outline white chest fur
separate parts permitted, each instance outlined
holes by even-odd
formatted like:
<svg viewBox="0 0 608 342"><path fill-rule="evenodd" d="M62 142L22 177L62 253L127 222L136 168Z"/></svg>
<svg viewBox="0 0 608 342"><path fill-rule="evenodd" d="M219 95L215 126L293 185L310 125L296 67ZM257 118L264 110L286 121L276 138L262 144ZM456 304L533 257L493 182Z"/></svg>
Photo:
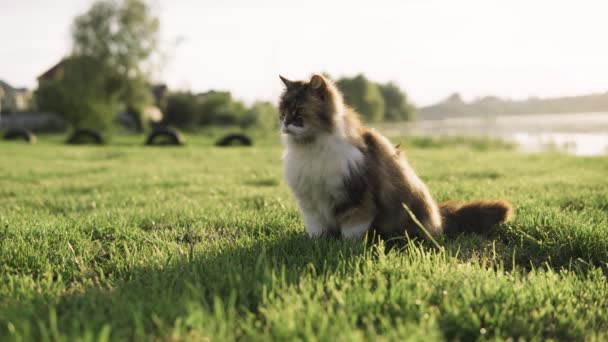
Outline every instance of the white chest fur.
<svg viewBox="0 0 608 342"><path fill-rule="evenodd" d="M336 224L333 209L336 203L345 196L344 187L344 179L365 160L361 151L347 141L336 136L330 135L318 138L315 142L307 145L300 145L287 142L283 160L284 164L284 173L287 181L292 190L303 213L306 229L310 235L318 235L328 229L336 229Z"/></svg>

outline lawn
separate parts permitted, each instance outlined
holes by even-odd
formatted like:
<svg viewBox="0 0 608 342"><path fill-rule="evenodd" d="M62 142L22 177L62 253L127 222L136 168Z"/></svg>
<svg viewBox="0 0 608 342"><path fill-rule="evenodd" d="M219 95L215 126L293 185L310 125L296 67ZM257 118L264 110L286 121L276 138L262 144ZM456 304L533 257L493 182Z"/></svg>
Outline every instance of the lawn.
<svg viewBox="0 0 608 342"><path fill-rule="evenodd" d="M309 240L304 233L302 219L281 176L281 147L272 138L252 148L215 148L208 138L189 136L185 147L142 147L143 138L120 138L103 147L62 145L57 137L41 137L36 145L0 141L0 341L9 340L269 340L438 340L513 339L608 340L608 159L604 157L586 158L555 154L521 154L502 144L462 139L441 140L405 139L403 145L410 161L438 200L507 199L516 207L516 218L488 236L471 235L439 240L442 250L418 241L405 242L403 248L387 249L383 245L334 240Z"/></svg>

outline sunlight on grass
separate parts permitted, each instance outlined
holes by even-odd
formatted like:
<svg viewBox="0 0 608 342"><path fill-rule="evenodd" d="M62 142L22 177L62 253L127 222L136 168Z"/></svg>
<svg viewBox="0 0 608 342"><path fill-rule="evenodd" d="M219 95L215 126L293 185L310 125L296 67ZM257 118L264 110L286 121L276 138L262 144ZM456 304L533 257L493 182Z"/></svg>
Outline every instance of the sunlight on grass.
<svg viewBox="0 0 608 342"><path fill-rule="evenodd" d="M210 137L188 136L186 147L144 147L142 138L119 137L120 143L104 147L66 146L53 138L42 137L36 145L2 143L0 161L0 340L87 339L289 340L293 339L400 340L548 339L571 340L608 339L608 282L608 191L606 158L582 158L553 154L524 155L495 144L474 143L485 148L463 148L440 142L427 146L405 143L407 156L438 201L505 198L517 208L517 217L486 237L475 235L436 239L443 252L432 247L432 243L410 241L401 249L386 249L384 244L370 245L361 242L307 239L301 217L281 176L281 149L274 138L252 148L215 148Z"/></svg>

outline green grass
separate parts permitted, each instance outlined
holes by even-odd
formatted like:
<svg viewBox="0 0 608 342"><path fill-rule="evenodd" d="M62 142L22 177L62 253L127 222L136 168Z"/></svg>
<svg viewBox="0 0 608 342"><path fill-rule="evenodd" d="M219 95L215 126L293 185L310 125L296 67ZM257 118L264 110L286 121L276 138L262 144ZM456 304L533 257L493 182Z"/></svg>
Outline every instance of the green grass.
<svg viewBox="0 0 608 342"><path fill-rule="evenodd" d="M34 145L0 142L0 340L115 340L119 339L254 340L459 340L523 338L527 340L552 338L561 340L608 339L608 158L584 158L555 154L522 155L500 144L458 139L455 144L412 139L403 142L409 159L438 200L455 199L506 198L516 206L516 218L489 236L463 236L450 240L438 239L445 251L412 241L400 250L336 240L309 240L304 233L302 219L281 176L281 147L271 139L253 148L214 148L209 138L187 137L187 147L143 147L143 138L115 138L109 147L63 146L59 137L43 137Z"/></svg>

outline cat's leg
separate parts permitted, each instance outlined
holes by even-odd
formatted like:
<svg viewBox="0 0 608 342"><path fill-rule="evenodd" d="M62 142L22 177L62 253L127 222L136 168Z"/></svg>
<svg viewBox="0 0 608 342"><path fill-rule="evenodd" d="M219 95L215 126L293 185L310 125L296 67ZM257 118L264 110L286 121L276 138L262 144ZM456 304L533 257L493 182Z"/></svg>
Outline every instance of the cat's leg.
<svg viewBox="0 0 608 342"><path fill-rule="evenodd" d="M351 222L345 223L341 225L341 233L344 238L349 239L360 239L366 234L370 227L373 220L373 216L358 222Z"/></svg>
<svg viewBox="0 0 608 342"><path fill-rule="evenodd" d="M364 236L371 226L374 216L375 207L374 206L370 196L365 196L361 204L358 206L343 210L337 213L336 218L339 225L342 237L349 239L358 239Z"/></svg>
<svg viewBox="0 0 608 342"><path fill-rule="evenodd" d="M318 214L312 211L308 210L302 210L303 214L304 223L305 229L310 238L320 237L325 231L323 221Z"/></svg>

